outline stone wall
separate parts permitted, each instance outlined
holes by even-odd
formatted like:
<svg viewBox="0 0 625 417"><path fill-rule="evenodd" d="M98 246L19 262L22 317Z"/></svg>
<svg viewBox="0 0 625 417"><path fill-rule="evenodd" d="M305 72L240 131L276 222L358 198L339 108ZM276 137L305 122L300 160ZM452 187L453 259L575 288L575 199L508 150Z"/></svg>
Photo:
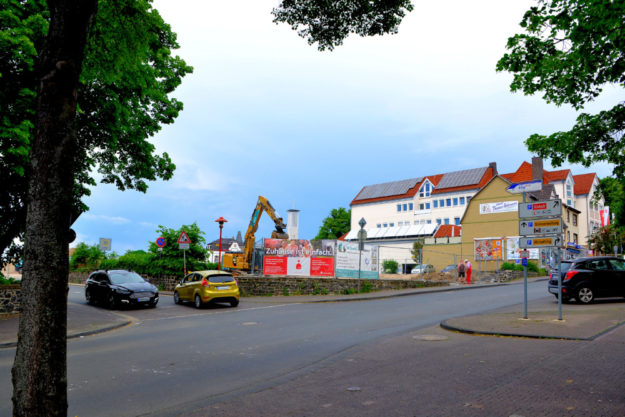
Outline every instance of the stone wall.
<svg viewBox="0 0 625 417"><path fill-rule="evenodd" d="M318 278L287 277L241 276L236 278L243 296L271 295L301 295L347 293L356 291L358 287L358 279ZM448 282L438 282L419 280L379 279L371 280L361 279L361 288L369 288L373 290L391 290L432 286L446 286ZM153 277L143 276L147 280L157 286L161 290L172 291L182 277L176 276ZM69 279L71 283L84 284L89 274L72 272Z"/></svg>
<svg viewBox="0 0 625 417"><path fill-rule="evenodd" d="M12 314L17 313L21 310L20 297L21 289L21 285L0 285L0 314Z"/></svg>

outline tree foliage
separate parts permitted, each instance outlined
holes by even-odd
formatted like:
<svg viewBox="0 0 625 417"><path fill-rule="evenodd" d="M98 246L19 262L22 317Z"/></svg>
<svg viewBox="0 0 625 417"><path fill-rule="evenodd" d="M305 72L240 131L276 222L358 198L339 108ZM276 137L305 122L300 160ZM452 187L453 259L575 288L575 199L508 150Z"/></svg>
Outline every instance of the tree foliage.
<svg viewBox="0 0 625 417"><path fill-rule="evenodd" d="M568 104L577 110L583 109L584 105L595 99L606 85L625 86L625 1L585 0L539 0L537 5L526 12L520 24L525 31L508 39L507 47L508 51L497 64L497 71L507 71L514 74L511 91L521 91L528 95L542 92L544 100L557 105ZM551 158L552 164L559 167L566 160L572 163L580 163L587 167L598 160L615 164L614 174L620 177L625 176L625 144L622 140L625 123L625 106L622 102L609 109L596 114L581 113L571 130L547 135L533 134L526 141L528 149L543 157Z"/></svg>
<svg viewBox="0 0 625 417"><path fill-rule="evenodd" d="M615 245L618 253L622 253L625 241L625 229L612 225L608 226L599 228L592 233L588 240L590 248L598 254L613 254Z"/></svg>
<svg viewBox="0 0 625 417"><path fill-rule="evenodd" d="M422 239L416 239L413 243L413 247L412 247L411 252L412 258L419 264L423 263L422 262L422 249L424 245L424 240Z"/></svg>
<svg viewBox="0 0 625 417"><path fill-rule="evenodd" d="M99 268L102 261L107 257L105 252L101 250L98 245L94 245L90 246L83 242L77 244L70 259L70 270L77 271L92 271Z"/></svg>
<svg viewBox="0 0 625 417"><path fill-rule="evenodd" d="M341 45L346 37L351 33L355 33L361 36L371 36L397 32L398 27L406 13L413 10L413 6L409 0L283 0L278 7L273 9L274 23L287 23L311 44L317 43L319 50L333 50L335 46Z"/></svg>
<svg viewBox="0 0 625 417"><path fill-rule="evenodd" d="M350 231L351 223L351 209L347 210L341 206L340 208L331 210L330 215L323 220L323 222L315 239L337 239Z"/></svg>
<svg viewBox="0 0 625 417"><path fill-rule="evenodd" d="M127 0L100 0L98 6L98 12L89 32L78 92L78 113L75 121L78 142L74 176L73 209L70 215L71 223L87 208L80 199L90 193L88 186L96 185L93 173L98 171L102 182L114 184L121 190L132 189L145 192L149 180L172 178L175 167L167 154L158 155L149 140L164 124L172 123L182 108L182 103L169 96L192 68L171 52L179 47L174 34L149 1ZM36 61L48 31L50 15L45 0L0 0L0 129L0 176L3 180L0 190L0 253L10 246L16 237L23 237L26 214L25 198L28 178L28 165L35 117L37 78L35 71Z"/></svg>

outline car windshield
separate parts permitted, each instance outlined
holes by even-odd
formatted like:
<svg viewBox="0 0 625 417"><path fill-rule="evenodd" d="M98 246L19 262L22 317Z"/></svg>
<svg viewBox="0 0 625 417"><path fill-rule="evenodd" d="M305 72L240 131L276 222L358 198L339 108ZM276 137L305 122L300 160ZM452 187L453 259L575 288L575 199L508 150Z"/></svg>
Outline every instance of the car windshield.
<svg viewBox="0 0 625 417"><path fill-rule="evenodd" d="M145 281L140 275L134 272L124 271L112 271L108 273L110 278L113 284L136 283L141 283Z"/></svg>
<svg viewBox="0 0 625 417"><path fill-rule="evenodd" d="M232 275L216 275L208 277L209 282L214 283L223 283L235 281L234 280Z"/></svg>

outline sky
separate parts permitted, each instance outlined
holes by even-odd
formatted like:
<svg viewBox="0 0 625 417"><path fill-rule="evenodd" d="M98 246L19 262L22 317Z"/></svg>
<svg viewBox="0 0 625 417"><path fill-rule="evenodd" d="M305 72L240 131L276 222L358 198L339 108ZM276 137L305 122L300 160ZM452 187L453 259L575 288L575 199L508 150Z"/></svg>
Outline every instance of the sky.
<svg viewBox="0 0 625 417"><path fill-rule="evenodd" d="M147 248L157 238L159 225L175 229L196 222L209 242L219 238L218 217L226 218L222 236L233 237L240 231L244 236L259 194L266 197L286 222L288 209L300 210L299 239L313 239L332 209L348 206L363 186L497 164L499 173L514 172L523 161L532 161L523 141L533 133L547 134L572 127L577 114L572 108L545 103L541 97L509 92L512 74L495 72L496 62L504 55L507 38L521 31L519 24L525 11L536 1L450 0L443 2L412 1L416 8L404 18L398 34L364 38L353 35L333 51L320 52L287 26L273 24L271 12L280 0L241 0L234 2L187 0L155 0L153 5L177 34L181 48L174 52L195 69L172 95L184 103L184 109L174 124L166 126L151 139L159 153L167 152L178 168L172 180L151 182L147 193L119 191L112 185L97 185L85 202L91 209L76 221L77 243L97 244L100 238L109 238L116 253ZM612 107L623 93L616 88L609 88L584 110L592 113ZM587 168L565 164L575 175L595 171L600 177L609 176L613 169L605 163ZM269 238L274 225L268 216L262 216L256 239ZM544 161L545 169L552 169L549 159Z"/></svg>

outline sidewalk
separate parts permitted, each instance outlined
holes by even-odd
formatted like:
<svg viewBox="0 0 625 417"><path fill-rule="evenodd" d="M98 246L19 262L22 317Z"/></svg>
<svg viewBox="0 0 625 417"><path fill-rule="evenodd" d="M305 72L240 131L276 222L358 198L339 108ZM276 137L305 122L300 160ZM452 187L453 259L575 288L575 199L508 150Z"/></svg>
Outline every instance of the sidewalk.
<svg viewBox="0 0 625 417"><path fill-rule="evenodd" d="M518 305L489 313L448 319L441 323L441 327L448 330L472 334L579 340L591 340L599 335L625 323L625 303L620 299L600 300L591 305L563 304L563 320L558 320L557 304L552 296L544 299L528 303L528 319L523 319L523 305ZM433 287L392 291L381 291L362 294L248 297L242 298L243 303L269 303L273 304L341 302L371 300L438 292L459 291L495 286L520 284L518 281L514 283L499 283L453 284L447 287ZM101 308L70 302L68 306L68 338L82 337L115 329L131 324L130 319L121 314ZM0 318L0 348L15 347L17 339L18 316ZM534 278L529 281L545 281L545 278Z"/></svg>

